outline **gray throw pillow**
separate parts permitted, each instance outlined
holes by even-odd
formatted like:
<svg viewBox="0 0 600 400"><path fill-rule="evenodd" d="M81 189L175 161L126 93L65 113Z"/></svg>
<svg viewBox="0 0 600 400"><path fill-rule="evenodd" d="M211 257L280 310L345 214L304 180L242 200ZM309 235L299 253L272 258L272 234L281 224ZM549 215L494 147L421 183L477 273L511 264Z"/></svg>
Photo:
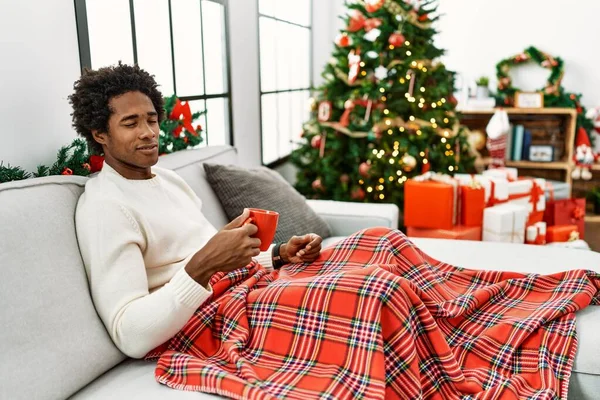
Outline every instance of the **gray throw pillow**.
<svg viewBox="0 0 600 400"><path fill-rule="evenodd" d="M325 221L314 212L306 202L304 197L299 193L275 171L265 167L260 167L249 169L237 166L203 163L208 181L219 199L230 222L242 213L244 208L257 208L275 211L280 214L274 242L287 242L292 236L313 233L317 234L324 238L331 236L330 230Z"/></svg>

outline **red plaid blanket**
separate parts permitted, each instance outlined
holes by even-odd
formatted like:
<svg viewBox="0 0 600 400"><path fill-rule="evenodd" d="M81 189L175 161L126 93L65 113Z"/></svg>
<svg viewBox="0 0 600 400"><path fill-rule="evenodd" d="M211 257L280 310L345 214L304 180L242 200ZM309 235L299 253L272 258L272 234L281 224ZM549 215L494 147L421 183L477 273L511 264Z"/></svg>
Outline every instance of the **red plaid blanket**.
<svg viewBox="0 0 600 400"><path fill-rule="evenodd" d="M566 399L568 382L576 349L575 312L591 304L599 304L600 275L588 271L577 270L547 276L461 269L432 259L420 251L399 231L378 228L361 231L325 251L315 263L288 265L279 271L269 272L255 263L233 273L212 277L213 298L200 308L180 332L147 358L159 358L155 374L158 381L173 388L214 393L233 398L344 399L366 398L415 399Z"/></svg>

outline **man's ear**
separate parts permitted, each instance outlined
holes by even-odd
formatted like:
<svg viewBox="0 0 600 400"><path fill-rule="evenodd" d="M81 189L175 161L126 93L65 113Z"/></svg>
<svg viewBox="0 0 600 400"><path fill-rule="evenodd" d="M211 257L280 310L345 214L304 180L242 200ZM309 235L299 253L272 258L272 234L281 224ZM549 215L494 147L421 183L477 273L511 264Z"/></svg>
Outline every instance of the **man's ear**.
<svg viewBox="0 0 600 400"><path fill-rule="evenodd" d="M92 135L94 139L94 140L100 144L105 145L107 144L107 133L105 132L100 132L97 130L92 130Z"/></svg>

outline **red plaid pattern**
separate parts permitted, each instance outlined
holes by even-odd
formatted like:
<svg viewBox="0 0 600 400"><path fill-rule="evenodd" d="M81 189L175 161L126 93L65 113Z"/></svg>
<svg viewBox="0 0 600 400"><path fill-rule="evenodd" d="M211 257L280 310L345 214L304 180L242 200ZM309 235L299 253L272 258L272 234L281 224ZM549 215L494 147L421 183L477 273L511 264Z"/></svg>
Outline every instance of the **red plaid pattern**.
<svg viewBox="0 0 600 400"><path fill-rule="evenodd" d="M267 399L283 397L290 399L349 399L362 398L418 399L565 399L576 346L574 312L591 304L599 304L600 275L580 270L545 276L461 269L432 259L415 247L400 231L377 228L362 231L325 250L315 263L287 265L280 271L268 272L255 262L233 273L212 277L213 298L200 308L180 332L147 358L159 357L155 375L159 382L178 389L210 392L237 399Z"/></svg>

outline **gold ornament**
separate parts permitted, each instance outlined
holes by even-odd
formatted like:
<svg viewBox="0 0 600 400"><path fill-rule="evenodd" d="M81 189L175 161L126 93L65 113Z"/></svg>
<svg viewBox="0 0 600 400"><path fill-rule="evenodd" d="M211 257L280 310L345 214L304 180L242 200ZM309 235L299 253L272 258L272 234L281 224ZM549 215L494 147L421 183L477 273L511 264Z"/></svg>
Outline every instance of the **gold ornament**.
<svg viewBox="0 0 600 400"><path fill-rule="evenodd" d="M314 97L310 97L307 102L307 103L309 107L310 111L314 112L317 111L318 105L318 103Z"/></svg>
<svg viewBox="0 0 600 400"><path fill-rule="evenodd" d="M407 172L408 172L412 171L415 167L417 163L417 160L411 155L407 153L405 153L401 160L403 165L403 169Z"/></svg>
<svg viewBox="0 0 600 400"><path fill-rule="evenodd" d="M473 130L475 131L471 131L468 135L468 141L471 147L472 147L477 150L482 150L486 145L486 136L479 130Z"/></svg>

